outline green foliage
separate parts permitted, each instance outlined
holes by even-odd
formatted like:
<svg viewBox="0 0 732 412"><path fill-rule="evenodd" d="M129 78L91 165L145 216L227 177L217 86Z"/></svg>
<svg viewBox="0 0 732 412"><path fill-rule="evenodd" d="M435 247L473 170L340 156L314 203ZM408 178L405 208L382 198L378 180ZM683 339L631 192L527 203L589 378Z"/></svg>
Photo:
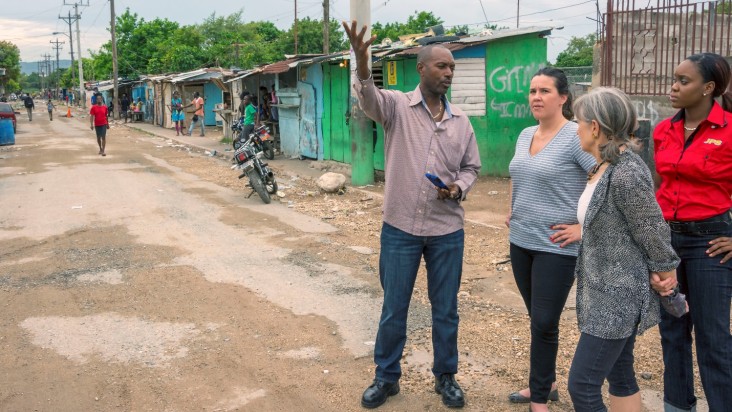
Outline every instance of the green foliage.
<svg viewBox="0 0 732 412"><path fill-rule="evenodd" d="M554 66L559 67L568 67L591 66L593 63L593 49L596 42L596 35L592 33L582 37L572 37L566 49L557 55L557 60Z"/></svg>
<svg viewBox="0 0 732 412"><path fill-rule="evenodd" d="M22 74L20 77L19 85L21 90L26 91L34 91L40 89L41 81L39 74L36 71L28 75Z"/></svg>
<svg viewBox="0 0 732 412"><path fill-rule="evenodd" d="M371 28L372 34L377 36L375 43L380 43L383 39L388 37L393 41L397 41L400 35L424 33L429 27L442 24L443 20L437 17L431 12L416 12L409 17L406 23L402 23L398 22L382 24L377 22Z"/></svg>
<svg viewBox="0 0 732 412"><path fill-rule="evenodd" d="M323 24L322 20L315 20L308 17L302 19L298 19L297 29L298 39L298 54L321 54L323 51ZM329 50L331 53L344 50L348 47L342 27L339 21L331 19L329 26ZM286 32L282 34L278 41L278 49L281 54L295 54L294 45L294 23L292 28Z"/></svg>
<svg viewBox="0 0 732 412"><path fill-rule="evenodd" d="M246 69L282 60L285 54L294 54L294 26L284 31L277 28L272 22L262 21L243 22L243 10L224 16L219 16L214 13L197 25L182 26L175 22L158 18L148 22L128 9L117 17L116 30L119 76L133 78L147 74L159 74L188 71L203 67L236 67ZM430 12L416 12L404 23L390 23L385 26L374 24L374 33L383 32L395 38L401 34L423 33L428 27L441 24L442 20L436 17ZM322 21L307 17L298 21L298 54L320 54L323 50L323 26ZM112 79L112 64L111 41L91 53L91 59L84 59L84 78L92 80ZM330 20L329 25L329 51L334 52L348 50L348 43L339 20ZM76 85L68 72L63 72L60 84L71 86Z"/></svg>
<svg viewBox="0 0 732 412"><path fill-rule="evenodd" d="M20 65L20 53L18 47L14 44L8 41L0 41L0 68L5 68L6 70L5 76L0 76L0 84L8 85L11 80L17 83L20 79L21 68Z"/></svg>

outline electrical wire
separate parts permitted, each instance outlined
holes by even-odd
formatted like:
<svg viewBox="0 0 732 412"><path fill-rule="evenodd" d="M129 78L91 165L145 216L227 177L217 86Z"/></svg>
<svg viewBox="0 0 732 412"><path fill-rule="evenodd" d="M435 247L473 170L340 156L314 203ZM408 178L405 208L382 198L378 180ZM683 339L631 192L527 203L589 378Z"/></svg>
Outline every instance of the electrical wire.
<svg viewBox="0 0 732 412"><path fill-rule="evenodd" d="M519 15L519 17L524 17L538 14L547 13L564 9L578 6L583 5L589 3L595 3L595 0L587 0L582 2L560 7L524 14ZM510 17L494 20L475 23L461 24L451 25L447 25L444 27L452 27L466 25L470 26L487 24L496 23L509 20L513 20L517 17L515 15Z"/></svg>

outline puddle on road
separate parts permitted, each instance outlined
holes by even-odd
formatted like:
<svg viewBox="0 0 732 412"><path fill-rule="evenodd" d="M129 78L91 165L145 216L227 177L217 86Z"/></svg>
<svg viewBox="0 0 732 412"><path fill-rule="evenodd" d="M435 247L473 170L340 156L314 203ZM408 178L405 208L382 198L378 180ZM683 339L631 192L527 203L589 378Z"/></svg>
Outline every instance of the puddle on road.
<svg viewBox="0 0 732 412"><path fill-rule="evenodd" d="M29 318L20 323L21 327L31 333L33 344L51 350L75 362L85 363L95 356L106 362L117 363L139 363L149 367L162 367L172 360L185 357L189 351L185 341L198 337L201 333L192 323L151 322L129 317L125 317L115 313L108 313L99 315L80 317L45 317Z"/></svg>

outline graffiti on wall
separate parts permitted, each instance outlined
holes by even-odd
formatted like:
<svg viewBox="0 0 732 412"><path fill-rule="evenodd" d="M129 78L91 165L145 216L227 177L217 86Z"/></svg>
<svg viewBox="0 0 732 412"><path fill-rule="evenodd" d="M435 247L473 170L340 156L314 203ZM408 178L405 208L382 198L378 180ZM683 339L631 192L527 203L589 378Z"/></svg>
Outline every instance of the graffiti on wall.
<svg viewBox="0 0 732 412"><path fill-rule="evenodd" d="M491 109L499 113L499 117L504 118L523 118L527 117L531 115L530 107L528 103L517 103L512 101L504 102L497 102L495 98L491 98Z"/></svg>
<svg viewBox="0 0 732 412"><path fill-rule="evenodd" d="M488 83L492 94L498 96L491 99L490 107L493 111L498 112L500 118L525 118L531 116L530 107L526 101L531 78L542 65L534 63L527 65L519 65L511 67L503 66L499 66L492 71L488 77ZM516 101L520 98L520 103Z"/></svg>
<svg viewBox="0 0 732 412"><path fill-rule="evenodd" d="M639 118L649 119L652 126L658 124L661 119L658 110L658 103L654 102L654 100L649 99L637 98L633 98L632 100L636 111Z"/></svg>
<svg viewBox="0 0 732 412"><path fill-rule="evenodd" d="M531 64L523 66L516 66L512 67L500 66L493 70L489 76L489 84L492 91L499 93L509 92L514 93L527 93L531 78L536 72L540 68L540 64Z"/></svg>

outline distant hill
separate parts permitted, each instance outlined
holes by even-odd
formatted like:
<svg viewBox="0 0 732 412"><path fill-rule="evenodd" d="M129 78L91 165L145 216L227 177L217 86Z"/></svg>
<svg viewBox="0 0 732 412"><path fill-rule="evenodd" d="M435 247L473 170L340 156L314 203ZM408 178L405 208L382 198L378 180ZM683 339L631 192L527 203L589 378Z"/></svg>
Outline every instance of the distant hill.
<svg viewBox="0 0 732 412"><path fill-rule="evenodd" d="M38 71L38 61L33 62L21 62L21 72L27 75ZM71 64L71 60L65 60L59 59L59 68L68 68ZM53 65L55 65L55 59L52 60Z"/></svg>

